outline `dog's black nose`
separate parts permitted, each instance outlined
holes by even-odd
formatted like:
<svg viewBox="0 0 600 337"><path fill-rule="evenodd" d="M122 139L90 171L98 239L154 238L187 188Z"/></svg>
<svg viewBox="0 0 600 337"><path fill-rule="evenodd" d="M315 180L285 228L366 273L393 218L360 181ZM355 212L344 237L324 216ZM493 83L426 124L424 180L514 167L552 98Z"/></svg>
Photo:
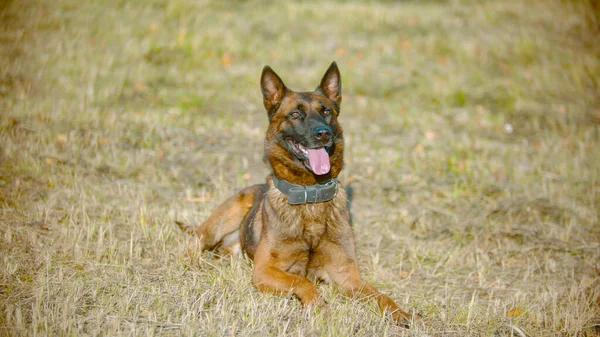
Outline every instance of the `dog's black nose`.
<svg viewBox="0 0 600 337"><path fill-rule="evenodd" d="M318 126L313 129L313 134L316 139L320 141L329 141L329 140L331 136L331 130L329 127L325 126Z"/></svg>

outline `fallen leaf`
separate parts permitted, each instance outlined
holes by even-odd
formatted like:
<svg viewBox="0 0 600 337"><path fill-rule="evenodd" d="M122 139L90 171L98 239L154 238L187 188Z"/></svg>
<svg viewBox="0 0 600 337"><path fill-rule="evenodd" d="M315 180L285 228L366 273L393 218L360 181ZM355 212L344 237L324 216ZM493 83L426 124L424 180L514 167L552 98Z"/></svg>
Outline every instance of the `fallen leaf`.
<svg viewBox="0 0 600 337"><path fill-rule="evenodd" d="M59 134L58 134L56 138L58 143L63 144L65 144L67 142L68 138L66 134L61 134L63 133Z"/></svg>
<svg viewBox="0 0 600 337"><path fill-rule="evenodd" d="M138 80L134 82L134 90L139 91L143 89L144 87L144 83L140 80Z"/></svg>
<svg viewBox="0 0 600 337"><path fill-rule="evenodd" d="M407 25L410 26L414 26L418 24L420 20L419 19L418 17L409 17L407 20Z"/></svg>
<svg viewBox="0 0 600 337"><path fill-rule="evenodd" d="M150 33L151 33L157 29L159 25L158 22L154 22L150 23L147 27L147 32Z"/></svg>
<svg viewBox="0 0 600 337"><path fill-rule="evenodd" d="M510 317L515 317L520 315L521 313L519 306L508 311L507 314Z"/></svg>
<svg viewBox="0 0 600 337"><path fill-rule="evenodd" d="M406 39L405 39L401 41L401 48L407 50L411 48L411 44L410 40Z"/></svg>
<svg viewBox="0 0 600 337"><path fill-rule="evenodd" d="M232 61L231 55L227 53L223 54L220 60L222 66L224 67L228 67L231 65Z"/></svg>
<svg viewBox="0 0 600 337"><path fill-rule="evenodd" d="M438 138L438 134L435 131L431 130L427 130L425 133L425 138L431 141L436 140Z"/></svg>

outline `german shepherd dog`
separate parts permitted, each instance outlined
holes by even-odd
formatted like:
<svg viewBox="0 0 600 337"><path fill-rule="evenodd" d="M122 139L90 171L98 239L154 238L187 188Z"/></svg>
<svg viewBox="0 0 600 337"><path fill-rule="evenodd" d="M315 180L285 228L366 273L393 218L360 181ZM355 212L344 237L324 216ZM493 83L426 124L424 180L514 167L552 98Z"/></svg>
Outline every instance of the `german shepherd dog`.
<svg viewBox="0 0 600 337"><path fill-rule="evenodd" d="M339 284L349 296L376 299L380 310L407 326L412 316L399 308L394 301L363 280L359 273L353 233L349 220L346 191L337 179L343 165L343 131L338 122L341 100L341 78L337 65L333 61L314 92L296 92L288 89L278 75L268 66L264 67L260 82L269 123L264 144L265 158L272 170L265 184L255 185L243 189L220 205L204 223L194 228L178 223L182 229L197 234L196 243L189 248L195 251L212 250L221 256L244 251L254 263L252 281L258 290L278 294L293 294L306 306L325 304L311 280Z"/></svg>

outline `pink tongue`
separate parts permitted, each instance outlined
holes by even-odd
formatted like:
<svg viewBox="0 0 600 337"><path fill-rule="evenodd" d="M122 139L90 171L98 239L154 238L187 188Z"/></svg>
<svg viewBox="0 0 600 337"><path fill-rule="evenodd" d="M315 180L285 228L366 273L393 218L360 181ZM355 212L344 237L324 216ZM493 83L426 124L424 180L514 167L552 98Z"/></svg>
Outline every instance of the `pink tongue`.
<svg viewBox="0 0 600 337"><path fill-rule="evenodd" d="M313 149L307 148L309 162L313 172L318 175L322 175L327 174L330 170L330 165L329 156L325 149L326 148Z"/></svg>

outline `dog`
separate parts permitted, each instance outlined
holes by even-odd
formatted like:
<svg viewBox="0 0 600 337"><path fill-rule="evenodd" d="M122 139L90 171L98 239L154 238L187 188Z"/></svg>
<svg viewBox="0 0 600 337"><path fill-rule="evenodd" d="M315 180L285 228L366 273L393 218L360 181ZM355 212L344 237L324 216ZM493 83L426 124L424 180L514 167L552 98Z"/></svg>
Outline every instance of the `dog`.
<svg viewBox="0 0 600 337"><path fill-rule="evenodd" d="M346 191L338 180L343 164L343 131L338 121L341 101L341 75L334 61L325 73L318 87L313 92L298 92L288 89L278 75L267 65L263 69L260 81L264 104L269 122L264 143L265 159L272 171L265 184L251 186L243 189L220 205L204 223L194 228L178 223L182 229L197 236L196 244L192 249L197 251L210 250L221 256L244 252L254 262L252 282L259 291L277 294L294 294L304 306L325 305L324 301L311 280L337 284L350 296L376 299L380 310L407 327L412 316L398 307L394 301L363 280L359 273L353 233L351 225Z"/></svg>

